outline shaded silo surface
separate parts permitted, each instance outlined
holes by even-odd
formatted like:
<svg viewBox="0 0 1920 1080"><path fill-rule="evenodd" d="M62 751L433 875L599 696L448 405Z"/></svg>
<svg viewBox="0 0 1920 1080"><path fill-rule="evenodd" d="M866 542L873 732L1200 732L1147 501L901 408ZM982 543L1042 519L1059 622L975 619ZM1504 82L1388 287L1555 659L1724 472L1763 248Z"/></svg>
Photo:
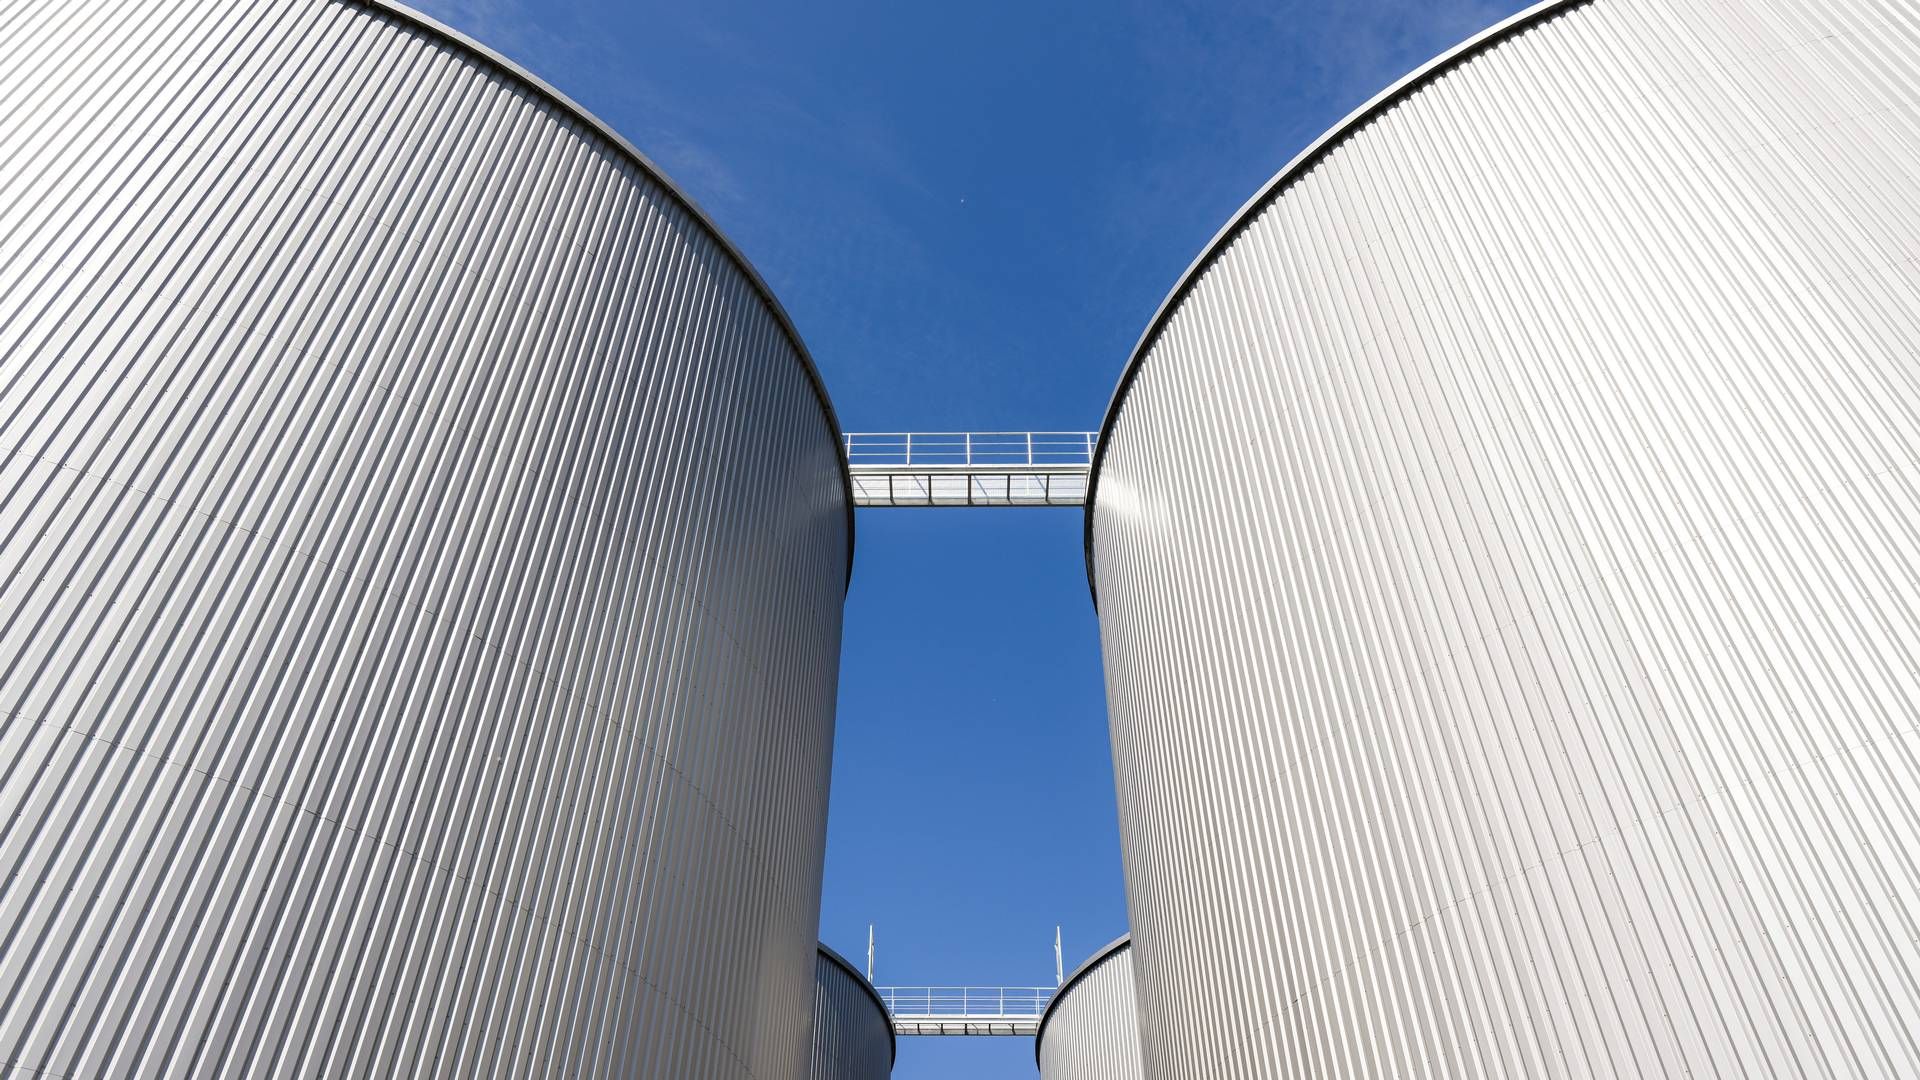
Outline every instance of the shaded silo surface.
<svg viewBox="0 0 1920 1080"><path fill-rule="evenodd" d="M804 348L764 286L709 222L623 141L522 70L418 16L389 5L308 0L108 0L12 6L0 14L8 61L0 79L0 434L0 733L0 1061L32 1075L592 1075L798 1078L807 1074L830 744L851 521L836 424Z"/></svg>
<svg viewBox="0 0 1920 1080"><path fill-rule="evenodd" d="M1129 938L1123 936L1098 951L1068 976L1046 1005L1036 1040L1036 1059L1042 1080L1138 1080L1143 1075L1132 955Z"/></svg>
<svg viewBox="0 0 1920 1080"><path fill-rule="evenodd" d="M890 1075L895 1058L895 1038L891 1017L873 985L844 958L823 944L818 947L813 1015L813 1047L809 1077L813 1080L883 1080Z"/></svg>
<svg viewBox="0 0 1920 1080"><path fill-rule="evenodd" d="M1904 0L1599 0L1538 6L1441 58L1361 110L1288 166L1221 232L1152 321L1117 391L1098 450L1087 536L1107 673L1146 1076L1155 1080L1276 1076L1913 1075L1920 1072L1918 841L1920 566L1920 201L1920 7Z"/></svg>

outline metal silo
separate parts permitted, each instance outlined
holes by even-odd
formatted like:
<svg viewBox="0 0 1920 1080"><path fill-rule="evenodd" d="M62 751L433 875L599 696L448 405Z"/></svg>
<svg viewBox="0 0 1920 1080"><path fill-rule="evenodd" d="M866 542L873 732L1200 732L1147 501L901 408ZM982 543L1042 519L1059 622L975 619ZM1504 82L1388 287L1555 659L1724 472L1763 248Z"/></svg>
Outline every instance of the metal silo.
<svg viewBox="0 0 1920 1080"><path fill-rule="evenodd" d="M104 0L0 10L0 427L7 453L0 471L0 1060L33 1075L594 1075L798 1078L807 1072L829 752L851 516L832 412L795 331L737 252L630 146L525 72L422 18L388 5L306 0Z"/></svg>
<svg viewBox="0 0 1920 1080"><path fill-rule="evenodd" d="M1042 1080L1138 1080L1143 1076L1131 946L1125 935L1101 949L1067 977L1049 1001L1037 1034L1035 1052Z"/></svg>
<svg viewBox="0 0 1920 1080"><path fill-rule="evenodd" d="M1598 0L1536 7L1439 59L1359 111L1287 167L1218 236L1153 319L1117 392L1099 448L1087 537L1106 665L1147 1077L1920 1075L1919 675L1920 200L1920 6L1906 0Z"/></svg>
<svg viewBox="0 0 1920 1080"><path fill-rule="evenodd" d="M895 1057L895 1039L891 1017L871 983L845 959L822 943L818 948L813 1016L813 1047L809 1080L883 1080L890 1075Z"/></svg>

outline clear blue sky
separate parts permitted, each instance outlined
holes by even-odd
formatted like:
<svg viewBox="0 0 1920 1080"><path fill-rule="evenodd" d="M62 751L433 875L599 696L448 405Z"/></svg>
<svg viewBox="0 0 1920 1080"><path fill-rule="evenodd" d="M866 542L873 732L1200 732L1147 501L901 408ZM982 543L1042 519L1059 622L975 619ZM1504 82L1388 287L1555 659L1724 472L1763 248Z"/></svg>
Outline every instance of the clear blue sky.
<svg viewBox="0 0 1920 1080"><path fill-rule="evenodd" d="M424 0L423 9L512 56L597 113L662 165L751 258L795 319L849 430L1094 429L1134 341L1170 285L1219 226L1274 171L1342 115L1433 54L1523 5L1517 0L1446 0L968 3L618 3L613 0ZM1079 512L1060 510L862 510L846 634L821 937L857 961L869 921L878 924L880 983L1049 983L1053 926L1063 924L1069 967L1126 927L1096 628L1081 561ZM1023 1080L1034 1076L1031 1039L904 1039L895 1076L901 1080Z"/></svg>

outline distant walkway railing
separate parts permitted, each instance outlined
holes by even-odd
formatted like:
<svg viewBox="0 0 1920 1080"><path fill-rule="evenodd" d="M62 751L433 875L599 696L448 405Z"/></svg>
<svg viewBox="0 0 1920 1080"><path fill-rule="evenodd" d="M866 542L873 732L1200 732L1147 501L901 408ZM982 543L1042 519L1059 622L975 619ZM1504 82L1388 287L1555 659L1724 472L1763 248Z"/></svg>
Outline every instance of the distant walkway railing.
<svg viewBox="0 0 1920 1080"><path fill-rule="evenodd" d="M843 446L853 483L856 506L1083 506L1097 432L886 432L845 434Z"/></svg>
<svg viewBox="0 0 1920 1080"><path fill-rule="evenodd" d="M1055 987L904 987L890 986L876 988L892 1019L896 1035L1036 1035L1039 1021Z"/></svg>

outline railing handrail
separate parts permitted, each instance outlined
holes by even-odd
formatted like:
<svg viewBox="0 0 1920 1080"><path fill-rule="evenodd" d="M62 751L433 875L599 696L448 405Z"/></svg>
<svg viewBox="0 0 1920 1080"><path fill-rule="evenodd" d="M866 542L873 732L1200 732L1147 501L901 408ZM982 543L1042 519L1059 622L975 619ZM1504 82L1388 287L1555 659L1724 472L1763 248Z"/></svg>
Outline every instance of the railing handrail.
<svg viewBox="0 0 1920 1080"><path fill-rule="evenodd" d="M975 439L990 436L994 438L1024 438L1030 434L1047 434L1051 436L1072 436L1078 438L1101 433L1094 430L849 430L841 433L841 438L940 438L965 438L971 434Z"/></svg>
<svg viewBox="0 0 1920 1080"><path fill-rule="evenodd" d="M1097 432L1044 431L996 432L843 432L843 449L849 464L909 467L916 465L1045 465L1090 467Z"/></svg>
<svg viewBox="0 0 1920 1080"><path fill-rule="evenodd" d="M1056 988L1043 986L882 986L875 988L891 1015L911 1017L962 1016L1005 1018L1027 1018L1040 1016Z"/></svg>

